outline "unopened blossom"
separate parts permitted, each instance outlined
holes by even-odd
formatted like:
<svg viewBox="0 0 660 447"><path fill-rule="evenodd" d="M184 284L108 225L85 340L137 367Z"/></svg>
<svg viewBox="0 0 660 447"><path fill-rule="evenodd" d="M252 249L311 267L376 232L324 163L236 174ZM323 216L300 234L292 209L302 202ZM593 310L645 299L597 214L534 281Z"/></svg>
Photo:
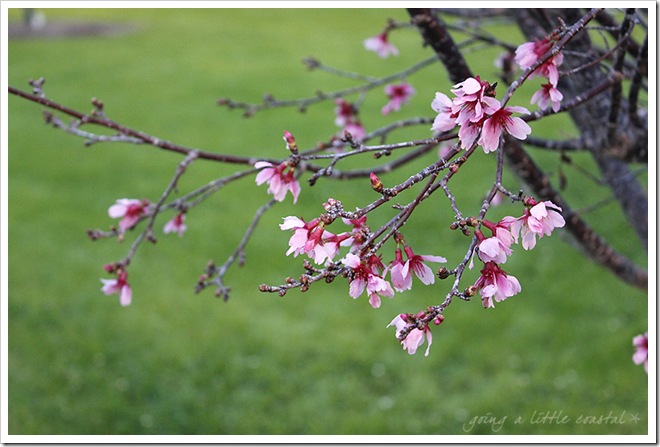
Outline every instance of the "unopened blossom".
<svg viewBox="0 0 660 447"><path fill-rule="evenodd" d="M131 304L132 292L131 288L127 281L127 274L125 270L119 269L117 272L117 277L114 279L100 279L103 284L101 289L105 295L109 295L117 293L119 296L121 306L127 306Z"/></svg>
<svg viewBox="0 0 660 447"><path fill-rule="evenodd" d="M407 334L405 339L401 341L402 346L404 350L407 350L410 355L415 354L417 349L424 343L425 337L428 342L428 345L424 356L429 356L430 349L432 342L432 334L428 325L424 325L424 328L421 330L415 327ZM408 324L408 315L404 314L400 314L395 317L387 327L394 326L396 327L396 337L398 339L402 331Z"/></svg>
<svg viewBox="0 0 660 447"><path fill-rule="evenodd" d="M357 142L359 142L363 140L366 134L366 132L360 121L353 121L355 122L350 122L345 125L343 132L350 134L353 139Z"/></svg>
<svg viewBox="0 0 660 447"><path fill-rule="evenodd" d="M391 55L398 55L398 49L392 44L388 40L388 35L386 31L376 36L371 37L363 41L365 49L372 51L378 54L381 58L385 58Z"/></svg>
<svg viewBox="0 0 660 447"><path fill-rule="evenodd" d="M452 100L446 95L440 92L436 92L435 97L431 104L432 109L438 114L435 118L430 130L435 130L441 132L451 131L456 125L456 119L457 115L454 114L452 110Z"/></svg>
<svg viewBox="0 0 660 447"><path fill-rule="evenodd" d="M294 174L294 168L290 166L287 161L283 162L278 165L263 161L256 162L254 167L261 170L257 175L255 180L258 186L265 182L269 185L268 192L278 201L283 201L288 190L292 194L294 204L296 202L301 190L300 185Z"/></svg>
<svg viewBox="0 0 660 447"><path fill-rule="evenodd" d="M632 358L634 363L637 365L643 364L646 372L648 375L648 332L634 337L632 343L636 350Z"/></svg>
<svg viewBox="0 0 660 447"><path fill-rule="evenodd" d="M544 110L547 109L549 104L551 104L552 109L554 112L558 112L561 106L561 101L563 98L563 94L554 86L550 83L546 83L548 84L543 84L541 89L535 92L532 97L530 102L533 104L538 103L539 107Z"/></svg>
<svg viewBox="0 0 660 447"><path fill-rule="evenodd" d="M520 292L521 288L519 281L513 276L508 274L503 270L493 261L488 261L481 271L481 275L474 284L474 288L479 291L482 297L482 304L484 308L494 307L494 301L499 302Z"/></svg>
<svg viewBox="0 0 660 447"><path fill-rule="evenodd" d="M381 109L381 114L386 115L393 111L397 111L401 109L402 105L408 102L410 97L415 93L415 89L409 84L404 82L400 84L391 84L386 86L384 90L390 101Z"/></svg>
<svg viewBox="0 0 660 447"><path fill-rule="evenodd" d="M145 200L131 199L118 199L115 204L108 209L108 215L112 218L121 218L119 225L120 230L122 233L131 228L137 223L139 219L147 213L149 202Z"/></svg>
<svg viewBox="0 0 660 447"><path fill-rule="evenodd" d="M530 114L526 108L518 106L510 106L503 108L499 108L491 112L488 108L489 116L483 123L481 135L478 142L483 147L485 154L498 149L500 137L503 133L509 134L518 139L523 140L531 133L531 128L526 122L519 117L512 117L512 113L521 113Z"/></svg>
<svg viewBox="0 0 660 447"><path fill-rule="evenodd" d="M289 132L285 130L283 138L286 144L287 149L292 152L292 153L297 154L298 150L297 144L294 136Z"/></svg>
<svg viewBox="0 0 660 447"><path fill-rule="evenodd" d="M380 307L381 301L381 296L385 296L391 298L394 296L394 291L389 283L375 272L376 268L370 260L371 265L367 265L367 263L363 262L359 256L352 253L348 253L341 262L352 269L353 277L349 285L349 295L355 299L361 295L366 288L369 298L369 302L374 309Z"/></svg>
<svg viewBox="0 0 660 447"><path fill-rule="evenodd" d="M522 238L522 245L524 249L529 250L533 249L536 244L536 237L540 238L544 236L549 236L555 228L560 228L565 225L565 221L561 214L562 209L550 201L536 203L530 208L526 208L522 217L514 220L510 220L511 233L517 243L519 237Z"/></svg>
<svg viewBox="0 0 660 447"><path fill-rule="evenodd" d="M187 228L186 224L184 223L185 217L185 213L178 213L170 220L164 225L163 231L165 234L172 233L177 233L181 237Z"/></svg>
<svg viewBox="0 0 660 447"><path fill-rule="evenodd" d="M537 39L533 42L527 42L520 45L516 50L515 60L523 70L529 68L538 62L538 60L554 46L554 42L546 38L540 41ZM563 54L560 52L549 58L533 71L529 77L539 76L547 78L553 86L557 86L558 79L559 75L557 67L563 63Z"/></svg>

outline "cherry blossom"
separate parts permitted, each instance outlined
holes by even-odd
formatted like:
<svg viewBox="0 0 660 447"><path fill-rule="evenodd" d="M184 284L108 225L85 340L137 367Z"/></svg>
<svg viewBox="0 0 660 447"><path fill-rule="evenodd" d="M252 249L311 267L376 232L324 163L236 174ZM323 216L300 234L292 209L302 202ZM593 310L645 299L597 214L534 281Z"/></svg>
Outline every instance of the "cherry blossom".
<svg viewBox="0 0 660 447"><path fill-rule="evenodd" d="M119 225L120 231L123 233L134 226L138 222L139 218L143 216L147 213L149 204L148 200L128 199L118 199L115 204L108 209L108 213L111 218L121 218Z"/></svg>
<svg viewBox="0 0 660 447"><path fill-rule="evenodd" d="M485 267L481 270L481 275L474 284L474 289L480 291L482 298L482 303L484 308L494 307L493 299L498 302L502 301L520 292L521 288L519 281L513 276L508 274L503 270L493 261L485 262Z"/></svg>
<svg viewBox="0 0 660 447"><path fill-rule="evenodd" d="M424 356L429 356L430 349L432 342L432 334L428 325L424 325L423 331L417 328L412 329L407 335L405 339L401 341L404 350L407 350L410 355L415 354L417 349L424 343L425 336L428 343L428 345ZM387 327L394 326L396 327L396 337L399 338L401 332L408 324L408 315L404 314L400 314L395 317ZM419 316L423 316L422 312Z"/></svg>
<svg viewBox="0 0 660 447"><path fill-rule="evenodd" d="M478 142L483 147L485 154L495 150L499 147L499 141L502 133L507 133L518 139L523 140L531 133L531 128L526 122L519 117L511 117L512 113L521 113L530 114L526 108L518 106L510 106L503 108L499 108L491 112L490 108L487 109L490 115L483 123L482 132Z"/></svg>
<svg viewBox="0 0 660 447"><path fill-rule="evenodd" d="M101 289L104 294L109 295L116 293L119 295L120 303L123 306L127 306L131 304L132 294L131 288L127 281L127 272L120 268L117 272L117 277L114 279L100 279L103 284Z"/></svg>
<svg viewBox="0 0 660 447"><path fill-rule="evenodd" d="M520 45L516 50L515 60L523 70L531 67L545 54L553 47L554 43L547 38L540 41L537 39L533 42L527 42ZM557 86L558 79L559 75L557 67L563 63L563 53L558 53L551 57L541 64L529 77L530 79L535 76L541 76L547 78L553 86Z"/></svg>
<svg viewBox="0 0 660 447"><path fill-rule="evenodd" d="M497 264L505 263L507 259L507 256L511 255L512 251L509 246L508 246L495 236L487 238L484 237L480 230L476 230L475 232L480 240L477 246L478 250L478 256L483 262L487 262L491 261Z"/></svg>
<svg viewBox="0 0 660 447"><path fill-rule="evenodd" d="M287 256L293 253L295 258L302 253L306 254L318 264L323 264L326 260L331 261L339 250L339 246L344 244L348 240L347 244L351 243L350 239L351 235L348 232L341 235L336 235L325 230L323 223L318 217L306 223L303 219L293 216L288 216L284 218L284 223L279 225L282 230L289 230L293 228L294 232L289 241L289 248L286 254Z"/></svg>
<svg viewBox="0 0 660 447"><path fill-rule="evenodd" d="M399 84L390 84L385 87L385 94L389 97L389 101L381 110L382 115L386 115L393 111L397 111L401 109L402 105L408 102L410 97L415 93L415 89L408 83L403 83Z"/></svg>
<svg viewBox="0 0 660 447"><path fill-rule="evenodd" d="M532 199L528 200L532 208L526 208L522 217L514 220L508 220L510 224L512 234L516 243L518 242L518 238L522 237L522 245L524 249L529 250L533 249L536 244L536 235L540 238L545 235L549 236L555 228L560 228L565 225L565 221L561 214L562 209L550 201L546 201L537 203Z"/></svg>
<svg viewBox="0 0 660 447"><path fill-rule="evenodd" d="M432 109L438 114L434 120L431 130L435 130L441 132L451 131L456 125L456 116L452 110L452 102L447 95L437 91L431 105Z"/></svg>
<svg viewBox="0 0 660 447"><path fill-rule="evenodd" d="M163 231L165 234L172 233L177 233L181 237L185 231L186 231L187 227L184 222L185 218L185 213L179 213L170 220L164 225Z"/></svg>
<svg viewBox="0 0 660 447"><path fill-rule="evenodd" d="M542 84L542 88L534 93L531 99L530 103L537 103L541 109L547 109L550 102L553 112L558 112L561 106L561 101L563 98L563 94L554 86L550 83Z"/></svg>
<svg viewBox="0 0 660 447"><path fill-rule="evenodd" d="M357 117L357 110L353 104L341 98L335 100L336 107L334 111L335 115L335 125L342 127L344 133L348 132L356 141L361 141L366 134L366 132L360 121ZM340 138L344 136L341 134Z"/></svg>
<svg viewBox="0 0 660 447"><path fill-rule="evenodd" d="M391 55L398 55L398 49L392 44L388 40L388 35L386 31L376 36L371 37L363 41L365 49L372 51L378 54L381 58L385 58Z"/></svg>
<svg viewBox="0 0 660 447"><path fill-rule="evenodd" d="M435 275L432 269L422 261L443 263L447 261L444 257L431 255L419 255L415 254L410 246L405 245L404 250L408 259L403 264L402 253L398 247L395 252L395 259L391 264L390 276L394 287L396 291L400 292L404 290L408 290L412 288L412 274L414 273L423 284L428 285L435 283Z"/></svg>
<svg viewBox="0 0 660 447"><path fill-rule="evenodd" d="M648 332L634 337L632 343L636 350L632 358L634 363L637 365L644 364L644 369L648 375Z"/></svg>
<svg viewBox="0 0 660 447"><path fill-rule="evenodd" d="M290 191L293 197L293 202L296 203L298 197L301 189L298 181L294 176L294 168L286 161L276 166L271 163L263 161L256 162L254 167L261 170L257 175L255 180L258 186L265 182L269 184L268 193L272 194L277 201L283 201L286 195L287 191Z"/></svg>
<svg viewBox="0 0 660 447"><path fill-rule="evenodd" d="M354 121L356 118L356 112L355 108L353 104L341 98L339 98L334 101L336 106L334 110L335 116L335 124L339 127L343 127L347 124Z"/></svg>
<svg viewBox="0 0 660 447"><path fill-rule="evenodd" d="M395 295L390 283L383 279L376 271L379 267L378 262L378 258L374 256L370 258L369 265L362 261L360 257L352 253L348 253L341 262L346 266L350 268L353 274L353 277L349 285L349 295L355 299L361 295L366 288L369 298L369 302L373 308L378 308L381 304L381 296L385 296L391 298Z"/></svg>

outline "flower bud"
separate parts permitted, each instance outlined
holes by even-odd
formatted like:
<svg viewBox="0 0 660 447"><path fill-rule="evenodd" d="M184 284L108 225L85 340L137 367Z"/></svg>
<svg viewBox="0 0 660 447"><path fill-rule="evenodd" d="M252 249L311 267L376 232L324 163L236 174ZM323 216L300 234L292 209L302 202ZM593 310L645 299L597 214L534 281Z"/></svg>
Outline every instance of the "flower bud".
<svg viewBox="0 0 660 447"><path fill-rule="evenodd" d="M444 315L441 314L437 316L433 321L434 324L437 325L441 324L444 320L445 319Z"/></svg>
<svg viewBox="0 0 660 447"><path fill-rule="evenodd" d="M374 173L370 173L370 180L372 189L380 194L383 190L383 184L379 177Z"/></svg>
<svg viewBox="0 0 660 447"><path fill-rule="evenodd" d="M437 272L438 277L441 279L445 279L449 277L450 275L449 270L445 267L440 267Z"/></svg>
<svg viewBox="0 0 660 447"><path fill-rule="evenodd" d="M284 132L284 136L283 138L286 143L287 149L293 153L293 154L297 154L298 152L297 144L295 139L293 135L289 132L285 130Z"/></svg>

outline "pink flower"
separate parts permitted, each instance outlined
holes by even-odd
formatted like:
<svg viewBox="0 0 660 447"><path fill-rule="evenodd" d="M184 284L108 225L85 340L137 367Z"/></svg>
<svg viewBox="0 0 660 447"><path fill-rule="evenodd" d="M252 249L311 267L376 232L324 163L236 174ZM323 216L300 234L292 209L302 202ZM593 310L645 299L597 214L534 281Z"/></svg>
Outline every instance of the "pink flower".
<svg viewBox="0 0 660 447"><path fill-rule="evenodd" d="M478 143L483 147L485 154L495 150L499 147L499 140L503 132L509 134L518 139L522 140L526 139L526 136L531 133L531 128L525 121L518 117L511 117L513 112L529 114L529 112L526 108L518 106L499 108L493 111L489 110L490 116L484 121L481 135Z"/></svg>
<svg viewBox="0 0 660 447"><path fill-rule="evenodd" d="M121 306L127 306L131 304L132 292L130 285L127 282L127 274L125 270L119 269L117 272L117 279L106 279L100 278L103 285L101 290L107 295L118 293L119 295Z"/></svg>
<svg viewBox="0 0 660 447"><path fill-rule="evenodd" d="M352 278L349 285L349 295L355 299L361 295L366 288L369 297L369 302L374 309L380 307L381 301L381 296L385 296L391 298L394 296L394 291L389 283L374 271L377 269L376 263L373 258L379 259L373 256L369 261L370 265L362 261L360 257L352 253L348 253L341 262L352 270Z"/></svg>
<svg viewBox="0 0 660 447"><path fill-rule="evenodd" d="M648 331L643 334L634 337L632 343L636 350L632 358L634 363L637 365L644 364L644 369L648 375Z"/></svg>
<svg viewBox="0 0 660 447"><path fill-rule="evenodd" d="M336 107L334 111L335 115L335 124L340 127L343 127L343 132L348 132L352 136L354 140L359 141L363 139L366 134L365 130L357 116L357 110L353 104L341 98L335 100ZM343 137L343 134L338 137Z"/></svg>
<svg viewBox="0 0 660 447"><path fill-rule="evenodd" d="M430 349L432 342L432 334L428 325L424 325L423 331L417 328L412 329L407 335L405 339L401 341L404 350L407 350L410 355L415 354L417 349L424 343L424 337L428 342L428 346L424 356L429 356ZM405 314L400 314L395 317L387 327L394 325L396 328L396 336L398 340L400 333L408 324L407 320L408 316Z"/></svg>
<svg viewBox="0 0 660 447"><path fill-rule="evenodd" d="M179 213L164 225L163 231L165 234L172 233L177 233L181 237L187 228L184 222L185 217L185 213Z"/></svg>
<svg viewBox="0 0 660 447"><path fill-rule="evenodd" d="M398 111L403 104L407 103L410 97L415 93L415 89L408 83L402 83L400 84L390 84L385 87L385 93L390 99L388 103L381 109L381 114L386 115L393 111Z"/></svg>
<svg viewBox="0 0 660 447"><path fill-rule="evenodd" d="M123 233L134 226L138 222L139 218L146 214L149 203L147 200L128 199L118 199L115 204L108 209L108 213L111 218L121 218L119 225L120 231Z"/></svg>
<svg viewBox="0 0 660 447"><path fill-rule="evenodd" d="M502 301L509 297L514 295L521 291L521 287L519 281L513 276L508 274L492 261L488 261L481 271L481 275L474 284L475 289L480 291L484 308L494 307L493 299L498 302Z"/></svg>
<svg viewBox="0 0 660 447"><path fill-rule="evenodd" d="M489 238L485 238L483 234L480 230L474 231L480 241L477 246L479 254L479 258L484 262L494 261L497 264L506 263L507 257L511 255L512 251L509 247L514 243L514 238L509 229L511 225L510 221L506 218L496 224L486 220L482 221L483 226L487 228L492 232L493 236Z"/></svg>
<svg viewBox="0 0 660 447"><path fill-rule="evenodd" d="M558 112L560 108L561 104L560 103L563 98L563 94L554 86L549 83L547 84L543 84L541 89L535 92L531 99L531 103L537 103L541 109L547 109L549 103L553 104L552 105L553 112Z"/></svg>
<svg viewBox="0 0 660 447"><path fill-rule="evenodd" d="M340 245L344 240L349 238L350 234L340 235L335 235L323 229L324 225L318 217L308 222L293 216L288 216L284 218L284 223L279 225L282 230L294 229L294 233L289 240L289 248L285 255L289 256L292 252L296 258L301 252L306 254L318 264L323 264L326 260L331 261L337 253Z"/></svg>
<svg viewBox="0 0 660 447"><path fill-rule="evenodd" d="M443 263L447 261L444 257L429 255L418 255L414 253L411 247L406 245L404 249L408 259L403 264L402 254L401 250L397 248L395 252L395 259L392 263L390 273L393 285L396 291L400 292L412 288L412 274L414 273L423 284L428 285L435 283L435 275L430 267L429 267L422 261Z"/></svg>
<svg viewBox="0 0 660 447"><path fill-rule="evenodd" d="M382 58L385 58L391 55L398 55L398 49L392 44L388 42L388 36L386 31L376 36L371 37L363 41L365 49L375 52Z"/></svg>
<svg viewBox="0 0 660 447"><path fill-rule="evenodd" d="M339 127L343 127L348 123L353 122L356 118L356 112L355 108L353 104L341 98L335 99L335 105L338 106L334 109L335 117L335 124Z"/></svg>
<svg viewBox="0 0 660 447"><path fill-rule="evenodd" d="M515 60L523 70L529 68L533 65L546 53L553 47L554 43L545 37L541 42L537 39L533 42L522 43L516 50ZM548 78L553 87L557 85L559 74L557 68L563 61L563 57L562 53L558 53L548 59L533 72L529 77L540 76Z"/></svg>
<svg viewBox="0 0 660 447"><path fill-rule="evenodd" d="M536 244L536 235L540 238L545 235L549 236L555 228L560 228L565 225L565 221L561 214L562 209L550 201L535 203L532 198L533 207L526 209L523 216L511 222L511 232L516 242L518 241L518 237L522 237L522 245L524 249L529 250L533 249Z"/></svg>
<svg viewBox="0 0 660 447"><path fill-rule="evenodd" d="M276 166L271 163L263 161L259 161L254 165L256 169L264 168L256 175L256 182L258 186L265 182L269 184L268 193L272 194L277 201L283 201L287 191L290 191L293 197L293 201L295 204L300 192L300 185L298 181L294 176L294 168L289 166L288 162L283 162Z"/></svg>
<svg viewBox="0 0 660 447"><path fill-rule="evenodd" d="M461 126L469 122L474 123L480 122L484 118L485 108L488 104L493 109L499 107L499 101L492 97L485 94L491 89L491 85L486 81L482 81L478 76L475 78L468 78L464 81L455 85L451 91L456 95L452 102L452 112L456 117L456 123Z"/></svg>
<svg viewBox="0 0 660 447"><path fill-rule="evenodd" d="M435 130L441 132L451 131L456 125L456 116L452 111L452 101L444 94L437 91L431 105L432 109L438 114L434 120L431 130Z"/></svg>

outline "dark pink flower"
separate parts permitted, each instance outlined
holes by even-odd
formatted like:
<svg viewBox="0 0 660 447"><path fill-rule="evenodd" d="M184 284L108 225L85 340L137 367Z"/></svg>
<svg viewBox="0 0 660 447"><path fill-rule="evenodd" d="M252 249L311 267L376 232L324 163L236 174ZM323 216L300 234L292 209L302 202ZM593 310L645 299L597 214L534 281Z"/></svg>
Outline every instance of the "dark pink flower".
<svg viewBox="0 0 660 447"><path fill-rule="evenodd" d="M561 106L561 100L563 99L563 95L556 87L549 83L547 84L543 84L541 89L535 92L531 99L531 103L537 103L541 109L547 109L549 103L551 103L552 108L554 112L558 112Z"/></svg>
<svg viewBox="0 0 660 447"><path fill-rule="evenodd" d="M522 43L516 50L515 60L523 70L529 68L533 65L545 54L553 47L554 43L545 37L541 42L537 39L533 42ZM558 53L548 59L533 72L531 73L530 78L537 76L548 78L553 87L557 85L559 73L557 67L563 63L563 53Z"/></svg>
<svg viewBox="0 0 660 447"><path fill-rule="evenodd" d="M644 369L648 375L648 331L643 334L634 337L632 343L636 350L632 358L634 363L637 365L644 364Z"/></svg>
<svg viewBox="0 0 660 447"><path fill-rule="evenodd" d="M268 192L278 201L283 201L286 195L287 191L290 191L293 197L293 201L295 204L300 192L300 185L294 174L294 168L289 166L288 162L283 162L276 166L271 163L263 161L260 161L254 164L254 167L261 170L257 175L255 180L258 186L265 182L269 184Z"/></svg>
<svg viewBox="0 0 660 447"><path fill-rule="evenodd" d="M100 278L103 285L101 290L107 295L118 293L120 300L120 304L123 306L127 306L131 304L132 294L131 286L127 282L127 275L126 270L120 269L116 271L118 276L114 279L106 279Z"/></svg>
<svg viewBox="0 0 660 447"><path fill-rule="evenodd" d="M408 83L402 83L400 84L390 84L385 87L385 94L389 97L389 101L381 110L382 115L386 115L393 111L398 111L403 104L407 103L410 97L415 93L415 89Z"/></svg>
<svg viewBox="0 0 660 447"><path fill-rule="evenodd" d="M356 118L356 112L355 108L353 104L341 98L339 98L334 101L336 106L334 110L335 116L335 124L339 127L344 127L348 123L353 122Z"/></svg>
<svg viewBox="0 0 660 447"><path fill-rule="evenodd" d="M533 249L536 244L536 237L550 236L554 228L560 228L565 225L565 221L561 214L562 209L550 201L536 203L532 199L533 205L531 208L526 208L523 216L510 222L512 235L517 243L519 237L522 237L522 245L524 249L529 250Z"/></svg>
<svg viewBox="0 0 660 447"><path fill-rule="evenodd" d="M121 218L119 225L120 231L123 233L134 226L138 222L139 218L147 213L149 202L145 200L129 199L118 199L115 204L108 209L108 213L111 218Z"/></svg>
<svg viewBox="0 0 660 447"><path fill-rule="evenodd" d="M410 355L415 354L417 349L424 343L425 336L428 342L428 346L424 356L429 356L430 349L432 342L432 334L428 325L424 325L423 331L417 328L412 329L407 335L405 339L401 341L404 350L407 350ZM400 314L395 317L387 327L394 326L396 327L396 336L398 340L400 333L408 324L408 316L405 314Z"/></svg>
<svg viewBox="0 0 660 447"><path fill-rule="evenodd" d="M388 35L386 31L376 36L371 37L367 39L363 42L365 49L375 52L382 58L385 58L391 55L398 55L398 49L392 44L388 40Z"/></svg>
<svg viewBox="0 0 660 447"><path fill-rule="evenodd" d="M500 136L504 133L509 134L518 139L523 140L531 133L531 128L525 121L518 117L511 117L512 113L524 113L528 114L530 112L526 108L518 106L510 106L512 107L499 108L493 111L488 110L490 116L484 121L481 134L478 143L483 147L485 154L495 150L499 147Z"/></svg>
<svg viewBox="0 0 660 447"><path fill-rule="evenodd" d="M485 308L494 307L493 299L498 302L502 301L520 292L521 288L519 281L514 276L506 274L495 262L489 260L481 271L481 275L474 284L475 289L479 291L482 297L482 303Z"/></svg>
<svg viewBox="0 0 660 447"><path fill-rule="evenodd" d="M185 217L185 213L179 213L164 225L163 231L165 234L172 233L177 233L181 237L187 228L184 222Z"/></svg>

